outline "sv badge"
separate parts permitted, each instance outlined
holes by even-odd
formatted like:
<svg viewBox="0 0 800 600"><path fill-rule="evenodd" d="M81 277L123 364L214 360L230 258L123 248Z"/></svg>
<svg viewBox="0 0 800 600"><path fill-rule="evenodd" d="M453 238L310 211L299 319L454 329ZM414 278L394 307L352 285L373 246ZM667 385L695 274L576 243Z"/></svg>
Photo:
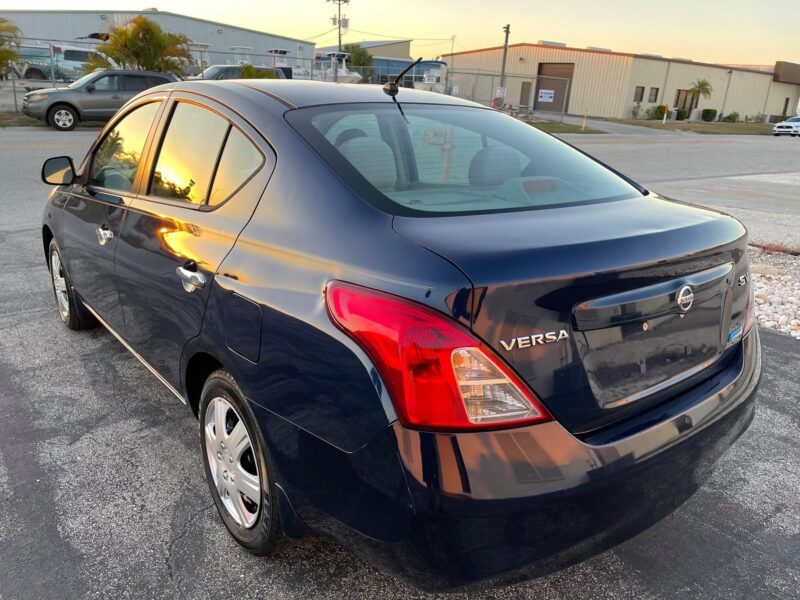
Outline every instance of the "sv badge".
<svg viewBox="0 0 800 600"><path fill-rule="evenodd" d="M507 352L516 349L520 349L532 347L539 345L558 342L569 338L568 333L563 329L559 331L554 331L513 338L510 341L500 340L500 343Z"/></svg>

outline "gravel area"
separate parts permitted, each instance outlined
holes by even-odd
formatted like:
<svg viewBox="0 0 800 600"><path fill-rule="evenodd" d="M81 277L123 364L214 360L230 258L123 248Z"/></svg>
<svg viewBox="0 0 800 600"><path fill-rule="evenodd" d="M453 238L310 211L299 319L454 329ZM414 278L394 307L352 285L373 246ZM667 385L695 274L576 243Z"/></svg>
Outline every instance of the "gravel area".
<svg viewBox="0 0 800 600"><path fill-rule="evenodd" d="M795 339L800 340L800 256L773 252L750 246L749 254L750 266L755 296L757 321L759 326L790 335Z"/></svg>

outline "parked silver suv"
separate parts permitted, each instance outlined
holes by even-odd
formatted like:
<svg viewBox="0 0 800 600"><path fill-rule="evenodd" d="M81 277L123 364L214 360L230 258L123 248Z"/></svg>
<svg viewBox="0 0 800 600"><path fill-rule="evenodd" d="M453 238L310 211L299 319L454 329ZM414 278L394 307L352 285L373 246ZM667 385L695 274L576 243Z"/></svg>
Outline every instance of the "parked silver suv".
<svg viewBox="0 0 800 600"><path fill-rule="evenodd" d="M45 121L57 130L66 131L74 129L81 120L109 120L123 104L144 90L158 85L178 81L173 74L143 71L101 69L88 74L63 88L51 88L32 91L27 93L22 100L22 111L29 116Z"/></svg>

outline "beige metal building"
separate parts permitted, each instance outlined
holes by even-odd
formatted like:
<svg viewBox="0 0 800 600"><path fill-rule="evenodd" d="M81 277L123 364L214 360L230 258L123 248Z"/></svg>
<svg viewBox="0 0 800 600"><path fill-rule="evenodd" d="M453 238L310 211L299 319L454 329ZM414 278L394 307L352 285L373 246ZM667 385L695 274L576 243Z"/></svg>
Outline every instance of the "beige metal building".
<svg viewBox="0 0 800 600"><path fill-rule="evenodd" d="M797 113L800 97L800 65L780 61L773 66L730 66L695 62L687 59L669 58L652 55L623 53L597 48L578 49L551 42L512 44L508 49L505 103L560 113L564 105L568 114L616 118L630 118L638 104L640 117L651 107L664 103L670 108L694 109L713 108L723 114L738 112L741 118L763 114L775 116ZM499 81L503 48L496 47L443 55L450 74L449 84L456 95L488 103L495 96ZM713 89L709 98L694 98L688 91L697 79L708 79Z"/></svg>

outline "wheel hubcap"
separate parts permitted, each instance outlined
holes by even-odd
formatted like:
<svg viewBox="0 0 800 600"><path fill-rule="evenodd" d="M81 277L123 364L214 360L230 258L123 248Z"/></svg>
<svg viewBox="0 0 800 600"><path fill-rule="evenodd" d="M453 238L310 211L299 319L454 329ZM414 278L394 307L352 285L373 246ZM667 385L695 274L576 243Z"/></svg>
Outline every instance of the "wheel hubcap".
<svg viewBox="0 0 800 600"><path fill-rule="evenodd" d="M255 524L261 504L262 496L261 482L252 441L240 416L231 404L221 396L211 400L206 411L204 427L205 434L206 454L213 482L222 502L231 518L242 527L249 528Z"/></svg>
<svg viewBox="0 0 800 600"><path fill-rule="evenodd" d="M51 272L53 283L59 314L63 321L67 321L69 317L69 299L66 281L59 256L54 250L51 254Z"/></svg>
<svg viewBox="0 0 800 600"><path fill-rule="evenodd" d="M68 111L61 109L54 113L54 121L57 126L62 128L71 126L74 120L72 114Z"/></svg>

